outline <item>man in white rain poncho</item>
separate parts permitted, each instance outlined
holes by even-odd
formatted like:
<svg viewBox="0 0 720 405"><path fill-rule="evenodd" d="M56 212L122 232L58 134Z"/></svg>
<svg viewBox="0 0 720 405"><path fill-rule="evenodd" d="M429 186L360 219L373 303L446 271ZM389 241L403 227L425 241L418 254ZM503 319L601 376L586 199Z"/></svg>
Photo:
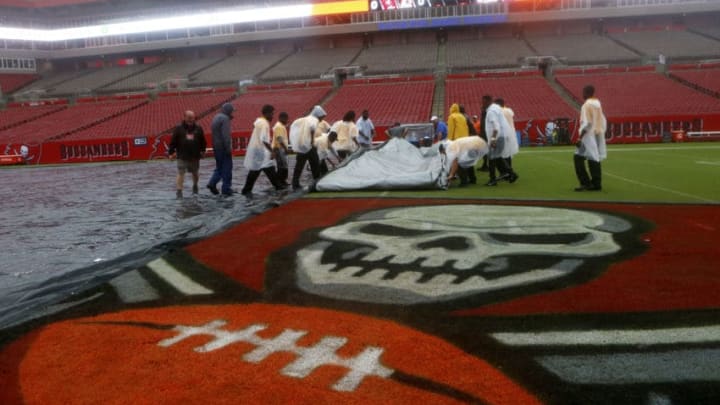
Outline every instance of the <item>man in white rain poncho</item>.
<svg viewBox="0 0 720 405"><path fill-rule="evenodd" d="M514 111L510 107L506 106L504 99L500 98L496 98L495 103L501 106L502 112L508 124L512 131L513 135L509 139L509 144L511 156L505 160L512 169L512 157L519 152L519 146L514 121Z"/></svg>
<svg viewBox="0 0 720 405"><path fill-rule="evenodd" d="M358 137L359 135L358 128L355 123L355 118L356 116L354 111L348 111L344 116L342 120L335 122L330 129L330 133L335 133L337 136L337 140L334 146L338 156L342 160L354 152L359 148Z"/></svg>
<svg viewBox="0 0 720 405"><path fill-rule="evenodd" d="M574 164L577 178L580 184L574 191L598 191L602 190L601 177L601 161L607 157L605 134L607 125L600 101L594 97L595 89L591 84L583 88L583 97L585 101L581 109L579 138L574 156ZM586 172L585 165L587 159L590 175Z"/></svg>
<svg viewBox="0 0 720 405"><path fill-rule="evenodd" d="M262 116L256 119L251 137L248 144L244 161L244 166L249 170L245 184L242 190L242 194L246 196L250 196L255 182L261 171L265 173L272 185L278 190L286 187L278 181L273 160L274 156L271 145L270 132L270 122L273 118L274 112L274 107L270 105L263 105L261 112Z"/></svg>
<svg viewBox="0 0 720 405"><path fill-rule="evenodd" d="M319 123L327 115L323 108L319 106L315 106L309 115L298 119L293 122L290 128L289 136L291 146L296 154L296 162L293 174L292 185L295 190L301 187L299 181L306 162L309 162L313 178L317 180L320 176L318 156L313 144L314 136Z"/></svg>
<svg viewBox="0 0 720 405"><path fill-rule="evenodd" d="M516 136L512 128L503 114L501 106L493 102L491 95L485 95L482 99L483 107L487 109L485 124L486 132L489 139L489 178L488 186L496 186L498 181L506 180L513 184L519 177L513 170L509 164L507 159L517 153L517 143L512 141L511 138ZM495 168L500 172L500 176L496 178Z"/></svg>
<svg viewBox="0 0 720 405"><path fill-rule="evenodd" d="M446 163L449 172L448 177L448 186L450 181L456 174L461 173L466 169L472 170L477 162L488 153L488 147L486 142L479 136L469 136L460 138L454 141L445 141L443 145L447 158ZM461 186L468 183L461 183Z"/></svg>
<svg viewBox="0 0 720 405"><path fill-rule="evenodd" d="M337 133L333 132L328 132L315 137L314 144L320 163L320 170L321 176L329 172L328 162L335 168L340 163L341 159L334 146L338 138Z"/></svg>

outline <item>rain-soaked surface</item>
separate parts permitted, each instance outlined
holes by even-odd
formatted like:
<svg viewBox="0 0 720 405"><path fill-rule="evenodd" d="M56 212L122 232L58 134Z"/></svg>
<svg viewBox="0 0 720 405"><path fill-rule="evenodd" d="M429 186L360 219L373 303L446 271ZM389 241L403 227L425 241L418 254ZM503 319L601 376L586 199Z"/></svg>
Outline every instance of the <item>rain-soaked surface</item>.
<svg viewBox="0 0 720 405"><path fill-rule="evenodd" d="M29 318L46 306L108 279L120 272L139 267L171 248L207 236L258 213L298 197L302 193L275 192L262 174L255 185L253 198L249 200L239 194L229 197L214 196L204 187L214 167L214 159L206 159L201 162L199 195L192 195L190 175L186 175L184 199L176 200L175 187L176 164L168 161L134 162L4 168L0 170L3 188L0 209L0 329ZM233 188L239 191L245 180L246 172L240 159L234 161ZM306 173L302 184L309 182Z"/></svg>

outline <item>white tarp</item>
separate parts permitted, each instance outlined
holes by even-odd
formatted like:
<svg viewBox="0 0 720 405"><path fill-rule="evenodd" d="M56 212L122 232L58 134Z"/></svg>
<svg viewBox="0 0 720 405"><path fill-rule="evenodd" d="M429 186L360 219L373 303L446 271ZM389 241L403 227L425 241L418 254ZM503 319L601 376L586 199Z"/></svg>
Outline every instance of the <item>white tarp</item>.
<svg viewBox="0 0 720 405"><path fill-rule="evenodd" d="M439 153L439 144L426 148L418 148L402 138L391 138L388 142L374 149L365 150L347 159L341 166L327 174L318 181L315 187L317 191L333 191L375 189L391 190L396 189L442 189L447 188L447 167L444 167L446 157Z"/></svg>

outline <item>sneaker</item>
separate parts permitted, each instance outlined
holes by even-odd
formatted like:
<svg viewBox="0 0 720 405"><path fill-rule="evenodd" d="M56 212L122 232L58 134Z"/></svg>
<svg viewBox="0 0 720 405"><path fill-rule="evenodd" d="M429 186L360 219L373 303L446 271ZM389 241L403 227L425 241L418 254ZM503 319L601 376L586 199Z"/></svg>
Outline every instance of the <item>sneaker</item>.
<svg viewBox="0 0 720 405"><path fill-rule="evenodd" d="M507 173L500 175L497 179L498 183L500 181L509 181L511 177L511 175Z"/></svg>
<svg viewBox="0 0 720 405"><path fill-rule="evenodd" d="M510 182L508 183L513 183L517 181L519 178L519 177L516 173L512 173L508 181Z"/></svg>
<svg viewBox="0 0 720 405"><path fill-rule="evenodd" d="M212 194L217 195L219 194L219 191L215 185L209 185L208 183L207 187L210 191Z"/></svg>
<svg viewBox="0 0 720 405"><path fill-rule="evenodd" d="M177 190L176 193L176 199L182 199L183 197L183 191L181 190Z"/></svg>
<svg viewBox="0 0 720 405"><path fill-rule="evenodd" d="M198 187L197 185L193 185L192 189L192 193L194 194L198 194L199 192Z"/></svg>
<svg viewBox="0 0 720 405"><path fill-rule="evenodd" d="M486 183L486 186L497 186L497 180L494 179L489 181Z"/></svg>

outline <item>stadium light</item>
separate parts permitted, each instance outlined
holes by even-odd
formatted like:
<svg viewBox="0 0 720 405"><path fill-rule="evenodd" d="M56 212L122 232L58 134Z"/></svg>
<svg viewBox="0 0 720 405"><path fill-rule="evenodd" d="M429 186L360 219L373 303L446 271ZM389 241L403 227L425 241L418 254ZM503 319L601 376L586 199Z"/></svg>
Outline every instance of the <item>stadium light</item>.
<svg viewBox="0 0 720 405"><path fill-rule="evenodd" d="M77 39L141 33L191 28L209 27L222 25L280 20L358 12L367 12L369 7L367 0L345 0L314 4L280 6L257 9L237 9L172 17L133 21L128 22L49 30L0 27L0 39L34 41L44 41L53 42Z"/></svg>

